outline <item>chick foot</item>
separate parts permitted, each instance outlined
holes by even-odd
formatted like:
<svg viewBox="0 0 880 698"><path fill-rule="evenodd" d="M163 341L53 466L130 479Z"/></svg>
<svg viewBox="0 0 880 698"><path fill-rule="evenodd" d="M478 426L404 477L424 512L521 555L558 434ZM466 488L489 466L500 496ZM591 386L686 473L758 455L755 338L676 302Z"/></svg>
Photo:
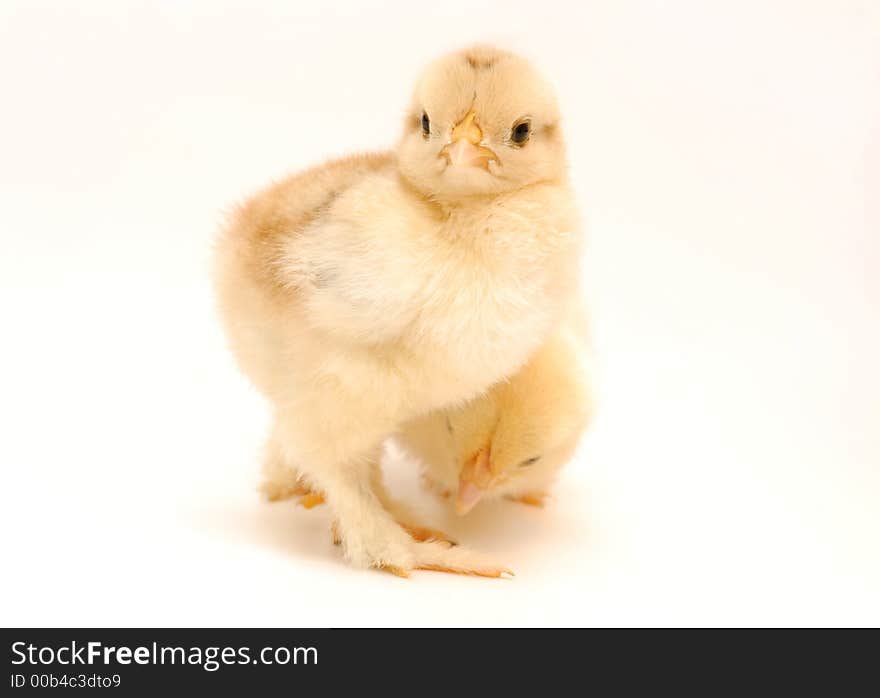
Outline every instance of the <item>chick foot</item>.
<svg viewBox="0 0 880 698"><path fill-rule="evenodd" d="M498 564L479 553L460 547L444 547L433 542L431 543L418 543L416 549L416 563L413 569L492 578L502 578L506 576L513 577L513 572L507 568Z"/></svg>
<svg viewBox="0 0 880 698"><path fill-rule="evenodd" d="M495 578L514 575L509 569L476 552L441 541L420 542L413 540L405 530L390 519L386 519L382 522L377 521L371 530L358 529L345 532L341 524L333 527L334 537L342 543L347 558L358 567L373 567L401 577L408 577L413 570L423 570Z"/></svg>
<svg viewBox="0 0 880 698"><path fill-rule="evenodd" d="M431 571L462 575L477 576L489 578L505 578L514 576L513 572L475 552L459 548L444 547L436 542L416 543L415 562L411 569L399 565L387 564L382 564L378 568L399 577L409 578L411 570Z"/></svg>
<svg viewBox="0 0 880 698"><path fill-rule="evenodd" d="M418 542L439 542L448 544L450 546L454 546L458 544L445 533L432 528L409 524L404 522L398 521L399 525L410 535L412 539Z"/></svg>
<svg viewBox="0 0 880 698"><path fill-rule="evenodd" d="M297 497L299 505L307 509L311 509L325 503L324 495L311 489L308 485L298 480L289 482L274 480L267 480L259 488L269 501L280 501Z"/></svg>
<svg viewBox="0 0 880 698"><path fill-rule="evenodd" d="M298 503L301 506L306 509L311 509L316 507L325 503L325 498L323 494L314 491L310 491L299 498Z"/></svg>
<svg viewBox="0 0 880 698"><path fill-rule="evenodd" d="M286 481L272 480L267 480L260 485L260 490L267 499L273 502L310 494L311 492L310 488L299 480Z"/></svg>
<svg viewBox="0 0 880 698"><path fill-rule="evenodd" d="M443 543L451 547L458 544L444 533L435 529L407 524L398 522L401 527L407 532L414 541L419 542L438 542ZM340 545L342 541L337 522L333 521L331 525L331 534L333 545Z"/></svg>
<svg viewBox="0 0 880 698"><path fill-rule="evenodd" d="M534 507L543 508L545 504L546 500L549 496L546 492L532 492L521 495L513 496L513 495L506 497L508 500Z"/></svg>

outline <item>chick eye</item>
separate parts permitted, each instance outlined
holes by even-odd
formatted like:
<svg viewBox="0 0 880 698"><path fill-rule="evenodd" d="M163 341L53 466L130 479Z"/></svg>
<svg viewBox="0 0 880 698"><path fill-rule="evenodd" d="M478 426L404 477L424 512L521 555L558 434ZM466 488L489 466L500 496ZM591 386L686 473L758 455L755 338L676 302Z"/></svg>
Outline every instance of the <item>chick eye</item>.
<svg viewBox="0 0 880 698"><path fill-rule="evenodd" d="M521 463L520 463L518 467L524 467L529 466L534 464L540 460L540 456L536 456L527 459Z"/></svg>
<svg viewBox="0 0 880 698"><path fill-rule="evenodd" d="M529 138L531 129L529 121L524 121L514 126L511 133L511 139L513 143L520 145L524 144Z"/></svg>
<svg viewBox="0 0 880 698"><path fill-rule="evenodd" d="M421 118L421 128L424 136L428 136L430 133L430 121L428 115L423 111Z"/></svg>

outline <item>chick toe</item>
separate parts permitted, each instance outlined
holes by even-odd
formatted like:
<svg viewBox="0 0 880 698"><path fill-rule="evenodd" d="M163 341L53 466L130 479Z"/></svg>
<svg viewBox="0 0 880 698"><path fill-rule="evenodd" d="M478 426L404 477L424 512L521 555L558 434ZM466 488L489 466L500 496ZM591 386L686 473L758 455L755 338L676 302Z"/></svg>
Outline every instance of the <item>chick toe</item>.
<svg viewBox="0 0 880 698"><path fill-rule="evenodd" d="M404 568L392 565L382 565L377 568L379 569L388 572L398 577L405 578L409 578L409 572L406 570Z"/></svg>
<svg viewBox="0 0 880 698"><path fill-rule="evenodd" d="M439 542L448 544L450 546L454 546L458 544L445 533L441 531L427 527L398 522L405 531L417 542Z"/></svg>
<svg viewBox="0 0 880 698"><path fill-rule="evenodd" d="M310 490L308 493L300 497L298 503L301 506L306 509L311 509L325 503L324 495Z"/></svg>
<svg viewBox="0 0 880 698"><path fill-rule="evenodd" d="M444 548L438 546L434 543L420 543L417 549L417 563L414 569L429 571L443 572L453 574L478 576L492 578L500 578L515 576L512 571L480 554L462 547Z"/></svg>
<svg viewBox="0 0 880 698"><path fill-rule="evenodd" d="M543 508L549 495L544 492L532 492L516 496L508 496L507 499L511 501L538 508Z"/></svg>
<svg viewBox="0 0 880 698"><path fill-rule="evenodd" d="M299 481L289 482L284 482L272 480L267 480L260 486L260 490L267 500L273 502L288 499L297 496L301 496L310 493L310 489L305 485Z"/></svg>

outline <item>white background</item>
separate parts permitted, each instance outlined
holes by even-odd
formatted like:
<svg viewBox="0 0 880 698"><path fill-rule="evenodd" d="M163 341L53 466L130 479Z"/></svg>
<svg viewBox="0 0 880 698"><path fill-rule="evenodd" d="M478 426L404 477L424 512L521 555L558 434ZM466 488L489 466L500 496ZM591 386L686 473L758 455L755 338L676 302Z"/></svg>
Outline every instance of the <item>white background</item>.
<svg viewBox="0 0 880 698"><path fill-rule="evenodd" d="M0 5L0 533L3 537L0 616L4 625L283 625L880 624L880 11L875 1L813 1L372 2L355 5L314 2L5 2ZM235 370L216 321L208 276L211 241L227 207L273 178L336 154L394 145L413 79L426 59L479 38L496 42L534 57L560 88L574 179L590 230L586 275L592 294L600 372L600 415L545 511L503 504L453 520L417 488L414 465L391 458L392 481L401 494L422 503L426 519L500 559L518 573L512 582L418 573L409 580L346 567L328 537L329 512L262 503L254 490L267 413L260 399Z"/></svg>

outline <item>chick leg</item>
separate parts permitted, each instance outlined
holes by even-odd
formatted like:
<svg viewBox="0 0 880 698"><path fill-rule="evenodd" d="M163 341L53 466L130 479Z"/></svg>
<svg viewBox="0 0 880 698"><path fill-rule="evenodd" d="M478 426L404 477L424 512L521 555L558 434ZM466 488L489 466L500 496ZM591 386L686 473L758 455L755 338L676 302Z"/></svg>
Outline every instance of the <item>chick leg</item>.
<svg viewBox="0 0 880 698"><path fill-rule="evenodd" d="M318 478L327 494L326 499L335 516L334 537L342 543L346 558L356 566L386 569L402 576L416 565L408 533L400 527L372 490L370 479L371 464L355 463L336 472L324 472Z"/></svg>
<svg viewBox="0 0 880 698"><path fill-rule="evenodd" d="M393 429L393 414L386 415L355 397L348 399L343 385L336 390L312 391L299 403L294 402L281 411L274 435L287 462L294 462L312 491L322 495L332 512L346 558L356 567L372 567L408 570L413 568L415 560L410 536L396 523L372 489L372 474L385 435ZM352 413L344 408L357 403L358 413ZM363 414L372 415L370 420L363 419Z"/></svg>
<svg viewBox="0 0 880 698"><path fill-rule="evenodd" d="M260 488L271 502L296 497L299 505L307 509L312 509L326 502L324 495L310 487L296 469L286 464L273 433L267 445L266 461L264 467L264 481ZM389 511L400 526L415 540L421 542L437 540L451 544L456 544L448 535L435 529L414 523L417 519L406 507L388 495L383 483L381 469L378 464L372 464L371 469L371 480L373 489L383 506ZM334 544L341 542L335 521L332 533Z"/></svg>
<svg viewBox="0 0 880 698"><path fill-rule="evenodd" d="M443 547L436 542L419 543L418 563L414 569L495 578L499 578L507 576L514 576L512 571L481 554L463 547Z"/></svg>
<svg viewBox="0 0 880 698"><path fill-rule="evenodd" d="M450 545L459 545L442 531L410 522L417 520L406 507L390 497L382 481L382 469L378 464L374 464L371 469L373 490L386 510L390 512L400 527L409 534L410 538L420 543L436 541ZM313 493L300 498L300 505L310 509L318 504L311 504L312 500L318 503L324 502L323 495ZM337 520L330 525L330 534L334 545L342 545L342 538Z"/></svg>
<svg viewBox="0 0 880 698"><path fill-rule="evenodd" d="M263 466L263 480L259 488L263 495L270 501L278 501L295 497L299 497L302 504L308 508L316 505L314 498L316 494L298 471L285 457L282 449L280 428L276 421L271 430L265 447Z"/></svg>
<svg viewBox="0 0 880 698"><path fill-rule="evenodd" d="M454 550L446 540L437 539L438 532L434 532L430 529L422 529L433 534L427 539L417 537L409 527L403 526L415 542L415 560L413 569L494 578L514 575L509 569L477 553L464 548L454 547ZM343 541L338 522L334 520L331 525L331 535L334 545L341 545ZM409 577L409 570L399 566L384 566L383 569L397 576Z"/></svg>
<svg viewBox="0 0 880 698"><path fill-rule="evenodd" d="M374 463L359 464L316 479L328 493L327 501L335 515L332 531L334 542L342 544L347 559L356 566L378 568L406 578L413 569L497 578L511 573L508 569L477 553L460 547L452 547L447 540L435 540L440 534L429 529L411 526L401 526L383 505L380 498L373 490L373 473L378 466ZM418 538L431 538L421 543Z"/></svg>
<svg viewBox="0 0 880 698"><path fill-rule="evenodd" d="M417 519L406 506L391 497L384 486L381 467L377 464L372 468L372 483L373 489L385 508L389 511L397 522L417 542L439 541L452 545L458 545L447 534L441 531L415 523Z"/></svg>
<svg viewBox="0 0 880 698"><path fill-rule="evenodd" d="M460 547L443 532L413 523L417 518L403 505L389 496L382 481L382 471L377 463L372 467L372 485L376 495L402 528L407 531L415 542L413 546L416 560L413 569L496 578L513 574L510 570L500 565L483 555L466 548ZM392 570L393 573L404 576L399 570Z"/></svg>
<svg viewBox="0 0 880 698"><path fill-rule="evenodd" d="M376 490L376 478L382 442L398 423L398 415L393 412L382 414L388 401L378 398L365 404L368 394L348 392L343 385L336 384L333 391L311 392L301 404L293 403L279 421L279 439L283 454L295 462L308 483L317 491L323 493L336 521L336 530L346 558L356 567L375 567L402 576L417 568L486 576L501 576L506 570L477 554L439 541L416 542L386 508Z"/></svg>

